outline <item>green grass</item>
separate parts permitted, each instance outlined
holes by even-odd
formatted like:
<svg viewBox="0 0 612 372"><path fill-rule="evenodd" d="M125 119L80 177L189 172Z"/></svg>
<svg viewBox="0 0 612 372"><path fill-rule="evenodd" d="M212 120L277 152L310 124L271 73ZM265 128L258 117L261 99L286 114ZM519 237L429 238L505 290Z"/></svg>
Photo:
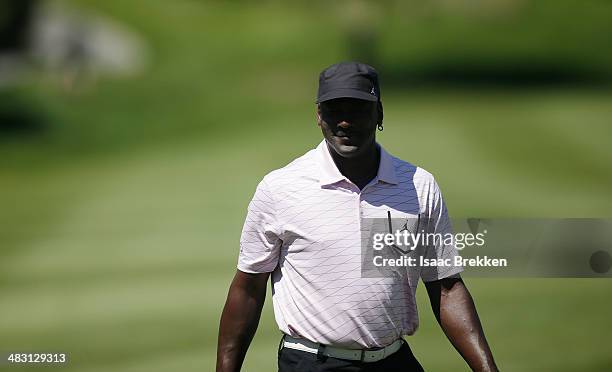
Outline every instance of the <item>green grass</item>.
<svg viewBox="0 0 612 372"><path fill-rule="evenodd" d="M134 26L150 42L151 63L141 76L127 80L101 79L93 90L77 94L65 92L39 76L31 77L19 91L31 111L45 119L50 131L35 138L4 140L0 146L0 350L53 350L70 352L71 362L65 370L98 371L213 370L218 321L237 258L239 236L248 202L259 180L269 171L282 166L316 145L321 137L314 122L315 77L321 68L347 55L342 23L335 22L341 8L328 13L303 4L287 7L235 3L182 1L173 6L161 1L87 1L78 2ZM385 127L378 140L393 154L426 168L437 176L453 217L611 217L612 209L611 94L605 90L412 90L384 81ZM599 371L612 369L606 333L610 325L612 281L601 279L467 279L500 368L510 371ZM466 370L463 362L436 325L422 286L417 293L422 326L409 340L418 358L429 371ZM246 360L245 371L273 371L279 336L268 297L261 323ZM381 45L384 59L392 59L388 43L398 37L387 33ZM381 29L395 30L391 23Z"/></svg>
<svg viewBox="0 0 612 372"><path fill-rule="evenodd" d="M209 370L214 361L218 320L228 285L235 268L239 234L248 202L259 179L269 170L279 167L318 143L320 136L309 112L298 113L288 130L287 118L281 117L251 137L233 136L222 141L194 140L112 156L85 159L40 170L3 170L0 190L1 218L3 223L0 312L0 349L63 350L71 353L70 371L138 371L177 368L183 370ZM600 104L598 96L571 96L541 93L539 106L523 96L438 95L388 98L386 127L379 140L392 152L432 170L439 177L453 215L562 216L610 215L608 173L597 173L598 162L582 170L598 154L610 156L608 148L596 147L610 109ZM607 280L467 279L499 363L505 370L601 370L612 363L606 345L611 283ZM497 151L491 151L491 125L495 125L507 141L520 142L523 149L533 149L546 142L552 122L535 119L559 114L560 109L570 115L588 111L593 131L566 138L557 156L586 158L565 162L564 171L575 176L566 182L575 189L553 192L563 173L541 172L556 165L556 157L541 156L529 163L522 159L522 166L511 166L508 156L525 156L500 142ZM422 327L410 341L421 362L431 370L460 370L466 368L434 322L421 286L418 293ZM245 371L273 371L278 333L268 301L256 339L247 359ZM488 117L530 128L529 137L488 122ZM568 148L585 149L565 154ZM564 198L573 202L557 205Z"/></svg>

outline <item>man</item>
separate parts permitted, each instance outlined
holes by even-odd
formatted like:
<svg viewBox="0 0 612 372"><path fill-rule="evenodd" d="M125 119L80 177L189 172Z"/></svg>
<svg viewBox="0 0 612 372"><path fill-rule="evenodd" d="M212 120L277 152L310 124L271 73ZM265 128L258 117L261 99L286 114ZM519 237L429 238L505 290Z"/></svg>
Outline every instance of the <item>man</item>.
<svg viewBox="0 0 612 372"><path fill-rule="evenodd" d="M217 362L217 372L239 371L251 340L257 327L266 292L266 285L271 272L275 318L283 334L278 353L278 371L421 371L421 367L402 336L413 334L418 326L415 292L419 278L424 281L437 320L450 341L473 370L484 371L497 370L471 297L460 276L461 267L434 267L406 268L405 275L380 278L363 277L361 270L361 225L364 219L373 218L422 216L434 221L437 233L450 231L447 211L439 189L432 175L420 168L391 156L375 140L376 129L382 130L383 113L377 72L370 66L355 62L345 62L330 66L320 74L317 102L317 122L325 138L320 145L283 168L269 173L259 184L249 207L241 238L238 269L231 285L220 323ZM435 258L453 258L457 253L455 247L438 244L433 251Z"/></svg>

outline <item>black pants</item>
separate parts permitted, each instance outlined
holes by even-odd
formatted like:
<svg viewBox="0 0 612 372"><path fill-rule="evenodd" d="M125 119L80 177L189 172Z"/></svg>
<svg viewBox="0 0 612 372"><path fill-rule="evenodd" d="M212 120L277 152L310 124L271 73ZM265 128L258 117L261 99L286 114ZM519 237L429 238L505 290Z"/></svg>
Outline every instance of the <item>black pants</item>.
<svg viewBox="0 0 612 372"><path fill-rule="evenodd" d="M359 361L353 361L321 356L312 353L286 348L279 349L278 358L278 364L279 372L392 372L399 371L403 372L420 371L424 370L413 354L407 343L405 341L399 350L386 358L377 362L367 363Z"/></svg>

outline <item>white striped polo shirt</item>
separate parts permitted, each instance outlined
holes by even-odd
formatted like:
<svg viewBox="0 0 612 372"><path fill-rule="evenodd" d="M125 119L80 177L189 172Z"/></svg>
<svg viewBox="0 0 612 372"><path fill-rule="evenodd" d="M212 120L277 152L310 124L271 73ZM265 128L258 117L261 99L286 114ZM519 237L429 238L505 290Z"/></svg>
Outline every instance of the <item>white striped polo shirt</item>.
<svg viewBox="0 0 612 372"><path fill-rule="evenodd" d="M390 155L382 147L378 175L361 190L340 173L332 159L324 139L316 149L311 150L284 167L267 174L259 184L249 206L240 241L238 269L248 273L272 272L273 305L276 320L281 331L294 337L302 337L318 343L349 348L369 348L386 346L402 336L414 334L418 326L418 315L415 297L418 280L433 281L461 272L462 267L410 267L405 269L405 275L380 278L369 278L361 276L361 218L386 218L389 211L394 216L421 216L435 221L435 233L451 233L450 221L440 190L432 175L423 169ZM438 246L433 247L435 258L452 258L457 255L456 247L439 242Z"/></svg>

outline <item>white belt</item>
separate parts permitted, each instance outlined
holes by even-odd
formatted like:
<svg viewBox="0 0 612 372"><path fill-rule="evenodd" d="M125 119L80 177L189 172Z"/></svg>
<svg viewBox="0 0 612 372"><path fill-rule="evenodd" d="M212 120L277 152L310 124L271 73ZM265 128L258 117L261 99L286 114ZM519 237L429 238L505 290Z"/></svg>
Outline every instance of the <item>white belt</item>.
<svg viewBox="0 0 612 372"><path fill-rule="evenodd" d="M300 339L285 335L281 344L284 347L291 349L303 351L315 354L321 354L325 356L339 359L352 360L357 360L365 362L377 362L387 357L400 349L404 341L402 338L383 348L373 349L347 349L328 346L317 343L304 339Z"/></svg>

